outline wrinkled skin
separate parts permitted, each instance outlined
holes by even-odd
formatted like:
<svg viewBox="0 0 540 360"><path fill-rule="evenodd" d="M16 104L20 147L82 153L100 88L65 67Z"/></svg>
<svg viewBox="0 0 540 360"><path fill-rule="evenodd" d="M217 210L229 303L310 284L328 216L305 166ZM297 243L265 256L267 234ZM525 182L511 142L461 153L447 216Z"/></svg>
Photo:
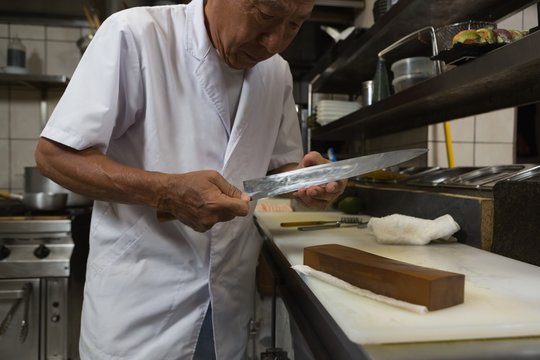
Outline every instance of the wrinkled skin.
<svg viewBox="0 0 540 360"><path fill-rule="evenodd" d="M315 0L207 0L205 4L206 26L212 42L220 55L229 66L236 69L247 69L252 67L257 63L285 50L297 34L302 24L310 16Z"/></svg>

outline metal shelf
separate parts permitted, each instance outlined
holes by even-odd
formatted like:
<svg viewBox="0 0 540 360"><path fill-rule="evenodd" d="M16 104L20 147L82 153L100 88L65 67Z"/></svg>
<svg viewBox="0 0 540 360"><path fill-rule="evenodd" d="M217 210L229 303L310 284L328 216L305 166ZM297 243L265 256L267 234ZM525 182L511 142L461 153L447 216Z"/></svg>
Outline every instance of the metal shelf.
<svg viewBox="0 0 540 360"><path fill-rule="evenodd" d="M62 75L50 75L28 74L22 74L0 73L0 85L17 86L22 86L41 90L56 89L64 89L67 85L69 81L69 77Z"/></svg>
<svg viewBox="0 0 540 360"><path fill-rule="evenodd" d="M373 26L360 36L344 40L338 53L330 59L324 59L313 67L313 71L306 75L305 80L311 82L312 92L351 94L361 94L361 82L373 78L378 52L402 37L416 30L430 25L436 27L461 21L474 20L496 21L538 2L538 0L478 0L474 1L466 0L400 0Z"/></svg>
<svg viewBox="0 0 540 360"><path fill-rule="evenodd" d="M387 98L373 105L361 109L325 126L311 130L311 140L322 141L330 141L368 138L396 132L494 110L540 101L540 58L540 30L514 43L503 46L485 55Z"/></svg>

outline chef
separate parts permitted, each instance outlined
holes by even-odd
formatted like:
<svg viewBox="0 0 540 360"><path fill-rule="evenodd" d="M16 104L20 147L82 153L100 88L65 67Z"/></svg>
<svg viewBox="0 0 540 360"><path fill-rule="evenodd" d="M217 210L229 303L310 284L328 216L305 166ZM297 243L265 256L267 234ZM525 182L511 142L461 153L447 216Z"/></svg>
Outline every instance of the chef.
<svg viewBox="0 0 540 360"><path fill-rule="evenodd" d="M312 10L314 0L195 0L186 5L131 8L112 15L102 25L84 54L66 90L41 135L36 151L36 161L42 173L71 190L96 199L93 209L80 341L81 358L94 360L221 359L245 359L249 320L254 294L254 274L261 243L251 217L255 204L242 189L242 180L326 162L318 153L303 154L292 92L292 78L287 63L277 54L288 46ZM292 195L312 207L325 208L344 190L345 182L333 182L325 185L300 190ZM175 221L158 221L157 212L171 214Z"/></svg>

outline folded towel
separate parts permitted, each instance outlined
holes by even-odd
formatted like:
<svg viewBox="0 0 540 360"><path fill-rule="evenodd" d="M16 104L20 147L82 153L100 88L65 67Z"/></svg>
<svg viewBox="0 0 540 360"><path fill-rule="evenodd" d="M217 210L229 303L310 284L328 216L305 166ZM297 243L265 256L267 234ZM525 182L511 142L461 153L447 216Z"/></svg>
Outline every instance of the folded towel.
<svg viewBox="0 0 540 360"><path fill-rule="evenodd" d="M399 244L424 245L434 240L441 240L450 242L457 241L451 236L461 228L451 216L447 214L433 220L424 219L398 214L394 214L380 218L371 218L368 223L368 227L375 235L377 242L384 244Z"/></svg>
<svg viewBox="0 0 540 360"><path fill-rule="evenodd" d="M428 310L426 306L415 304L378 294L368 290L357 287L334 276L327 273L316 270L306 265L295 265L291 267L298 272L306 276L310 276L340 288L361 296L393 306L420 314L424 314L428 312Z"/></svg>

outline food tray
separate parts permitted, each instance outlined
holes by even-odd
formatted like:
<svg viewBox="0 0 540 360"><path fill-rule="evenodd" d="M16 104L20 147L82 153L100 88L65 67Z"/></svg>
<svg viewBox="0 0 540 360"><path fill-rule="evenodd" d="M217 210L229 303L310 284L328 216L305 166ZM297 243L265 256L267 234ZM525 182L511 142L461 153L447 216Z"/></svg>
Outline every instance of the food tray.
<svg viewBox="0 0 540 360"><path fill-rule="evenodd" d="M410 177L405 183L409 185L424 186L435 187L445 181L449 179L468 172L478 169L478 167L455 167L453 168L441 168L424 174L420 173L416 175Z"/></svg>
<svg viewBox="0 0 540 360"><path fill-rule="evenodd" d="M540 182L540 166L536 166L536 167L531 168L521 171L514 175L513 175L503 181L519 181L536 182Z"/></svg>
<svg viewBox="0 0 540 360"><path fill-rule="evenodd" d="M517 165L512 165L490 166L481 168L455 177L445 181L440 185L447 187L469 188L486 189L492 189L497 182L510 177L521 171L525 170L532 167L532 165L516 164Z"/></svg>

